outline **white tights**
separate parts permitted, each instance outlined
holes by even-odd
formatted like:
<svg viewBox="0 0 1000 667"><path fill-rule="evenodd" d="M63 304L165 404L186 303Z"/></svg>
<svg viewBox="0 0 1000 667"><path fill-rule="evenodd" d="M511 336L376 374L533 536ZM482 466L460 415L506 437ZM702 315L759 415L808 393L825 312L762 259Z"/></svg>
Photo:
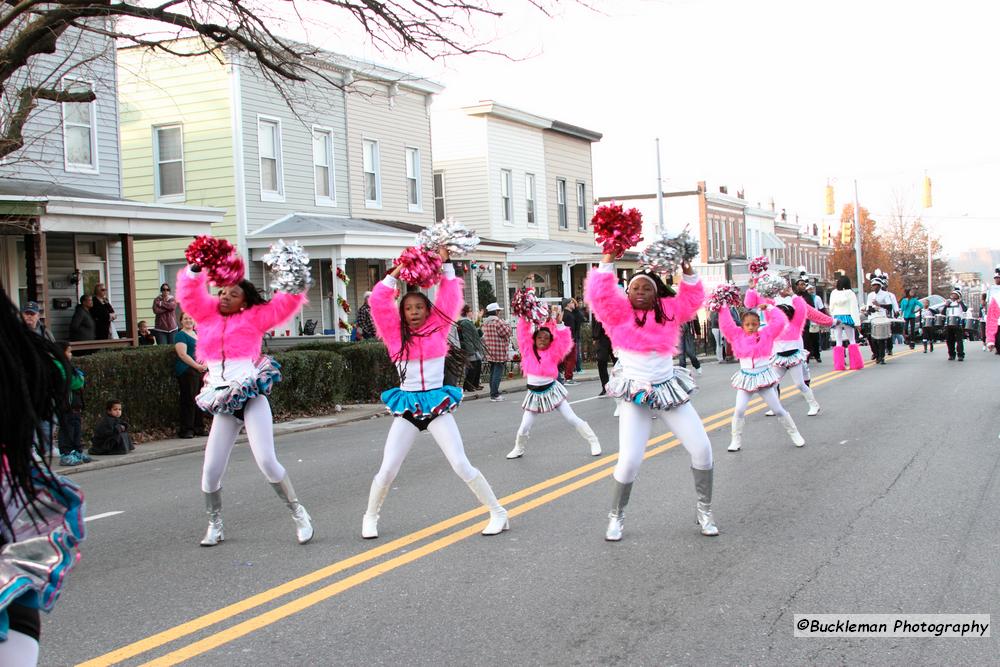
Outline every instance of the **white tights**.
<svg viewBox="0 0 1000 667"><path fill-rule="evenodd" d="M37 641L28 635L15 631L9 631L7 640L0 643L0 665L23 667L32 667L37 665L39 654L39 645Z"/></svg>
<svg viewBox="0 0 1000 667"><path fill-rule="evenodd" d="M649 407L622 400L619 427L619 458L613 475L616 480L622 483L632 483L636 478L644 456L651 429L653 413ZM691 458L691 466L696 469L707 470L713 468L713 461L710 441L703 424L695 408L689 402L670 410L657 412L665 420L668 427L679 439Z"/></svg>
<svg viewBox="0 0 1000 667"><path fill-rule="evenodd" d="M839 345L844 341L848 341L851 345L855 343L855 328L847 325L839 320L835 320L833 329L835 336L836 344Z"/></svg>
<svg viewBox="0 0 1000 667"><path fill-rule="evenodd" d="M375 477L375 482L381 486L388 486L396 477L419 432L418 428L401 417L394 417L386 442L381 466ZM456 473L464 482L471 482L479 473L478 469L473 467L466 456L460 432L452 414L446 413L436 418L429 424L428 429Z"/></svg>
<svg viewBox="0 0 1000 667"><path fill-rule="evenodd" d="M786 373L790 375L795 385L807 400L813 398L813 393L811 389L805 382L806 378L807 366L805 362L789 368L777 366L773 367L779 378L778 387Z"/></svg>
<svg viewBox="0 0 1000 667"><path fill-rule="evenodd" d="M586 422L577 416L567 401L563 401L556 409L572 426L577 427L586 423ZM525 409L517 435L528 435L535 420L538 414Z"/></svg>
<svg viewBox="0 0 1000 667"><path fill-rule="evenodd" d="M782 406L775 387L771 386L754 392L750 392L740 389L736 389L736 401L734 411L734 418L744 418L747 407L754 393L759 393L776 416L780 417L786 415L787 411Z"/></svg>
<svg viewBox="0 0 1000 667"><path fill-rule="evenodd" d="M245 423L250 447L259 468L267 480L272 483L280 482L286 475L285 468L277 461L274 444L272 412L266 396L256 396L247 401L244 407L244 422L231 415L215 415L208 438L203 469L202 490L207 493L219 490L237 436Z"/></svg>

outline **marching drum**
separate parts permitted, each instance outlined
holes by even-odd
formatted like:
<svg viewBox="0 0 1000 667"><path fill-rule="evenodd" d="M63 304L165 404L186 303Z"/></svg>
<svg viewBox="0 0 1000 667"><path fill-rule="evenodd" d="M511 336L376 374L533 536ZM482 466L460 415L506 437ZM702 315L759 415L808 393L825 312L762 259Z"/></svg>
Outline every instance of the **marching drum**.
<svg viewBox="0 0 1000 667"><path fill-rule="evenodd" d="M860 332L861 330L861 335L865 337L869 337L871 330L872 325L871 320L866 320L861 323Z"/></svg>
<svg viewBox="0 0 1000 667"><path fill-rule="evenodd" d="M979 322L978 318L966 318L964 321L964 329L971 331L979 331Z"/></svg>
<svg viewBox="0 0 1000 667"><path fill-rule="evenodd" d="M897 318L890 320L891 326L891 333L894 335L898 334L900 335L904 334L904 320Z"/></svg>
<svg viewBox="0 0 1000 667"><path fill-rule="evenodd" d="M938 327L942 327L946 325L946 317L942 314L934 314L934 326Z"/></svg>
<svg viewBox="0 0 1000 667"><path fill-rule="evenodd" d="M871 333L871 338L878 340L882 340L890 338L892 334L892 327L891 320L883 317L884 318L875 318L870 321Z"/></svg>
<svg viewBox="0 0 1000 667"><path fill-rule="evenodd" d="M956 328L961 328L963 325L963 321L961 316L948 316L946 319L946 326Z"/></svg>

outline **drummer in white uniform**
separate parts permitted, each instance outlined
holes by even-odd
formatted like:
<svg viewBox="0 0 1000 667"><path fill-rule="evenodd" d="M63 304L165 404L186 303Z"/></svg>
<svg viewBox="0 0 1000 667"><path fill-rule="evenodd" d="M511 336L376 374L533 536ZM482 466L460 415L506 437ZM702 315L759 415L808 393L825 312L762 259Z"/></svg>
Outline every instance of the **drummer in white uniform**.
<svg viewBox="0 0 1000 667"><path fill-rule="evenodd" d="M873 290L867 297L867 309L871 316L870 320L878 320L882 318L892 318L898 309L898 303L894 295L886 289L888 282L888 275L877 269L868 277ZM871 335L872 359L880 364L884 364L886 354L892 355L892 338L891 333L887 339L880 339Z"/></svg>
<svg viewBox="0 0 1000 667"><path fill-rule="evenodd" d="M948 361L955 361L957 352L957 361L964 361L965 356L964 345L964 334L963 321L967 308L961 296L961 288L956 286L952 291L944 309L946 332L946 339L948 350Z"/></svg>

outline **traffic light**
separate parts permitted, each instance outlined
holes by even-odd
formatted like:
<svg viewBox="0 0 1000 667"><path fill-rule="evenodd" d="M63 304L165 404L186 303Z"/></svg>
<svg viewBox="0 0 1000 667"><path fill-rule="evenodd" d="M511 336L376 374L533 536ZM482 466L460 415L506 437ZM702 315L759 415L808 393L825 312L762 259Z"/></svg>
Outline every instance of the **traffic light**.
<svg viewBox="0 0 1000 667"><path fill-rule="evenodd" d="M844 221L841 225L841 244L846 245L850 244L852 240L852 230L853 226L851 221Z"/></svg>
<svg viewBox="0 0 1000 667"><path fill-rule="evenodd" d="M932 208L932 183L929 176L925 175L923 185L923 208L927 209Z"/></svg>
<svg viewBox="0 0 1000 667"><path fill-rule="evenodd" d="M825 209L826 215L833 215L835 212L835 205L834 190L832 185L828 183L825 192Z"/></svg>

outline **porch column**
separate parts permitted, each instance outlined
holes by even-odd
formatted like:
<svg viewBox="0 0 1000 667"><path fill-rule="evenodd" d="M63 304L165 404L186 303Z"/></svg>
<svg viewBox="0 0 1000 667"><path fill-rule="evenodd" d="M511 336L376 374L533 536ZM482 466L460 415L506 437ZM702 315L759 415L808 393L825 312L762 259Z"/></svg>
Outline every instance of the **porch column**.
<svg viewBox="0 0 1000 667"><path fill-rule="evenodd" d="M562 271L562 276L563 298L572 298L571 268L569 261L562 263L561 267Z"/></svg>
<svg viewBox="0 0 1000 667"><path fill-rule="evenodd" d="M343 257L342 250L338 247L332 246L330 250L333 291L332 311L334 315L333 327L335 331L335 337L337 341L348 341L351 333L340 328L339 323L341 319L350 322L350 317L344 313L337 300L347 298L347 292L346 287L343 283L337 276L337 270L339 269L346 274L346 258Z"/></svg>
<svg viewBox="0 0 1000 667"><path fill-rule="evenodd" d="M126 338L131 338L133 347L138 346L137 325L137 309L135 276L134 255L133 236L129 234L121 234L120 239L122 251L123 283L125 293L124 297L126 312Z"/></svg>
<svg viewBox="0 0 1000 667"><path fill-rule="evenodd" d="M48 288L49 284L46 235L40 230L37 234L28 234L23 237L25 249L27 299L39 302L46 314L52 306L48 302ZM10 295L11 299L17 299L16 293ZM43 323L47 323L43 317Z"/></svg>

